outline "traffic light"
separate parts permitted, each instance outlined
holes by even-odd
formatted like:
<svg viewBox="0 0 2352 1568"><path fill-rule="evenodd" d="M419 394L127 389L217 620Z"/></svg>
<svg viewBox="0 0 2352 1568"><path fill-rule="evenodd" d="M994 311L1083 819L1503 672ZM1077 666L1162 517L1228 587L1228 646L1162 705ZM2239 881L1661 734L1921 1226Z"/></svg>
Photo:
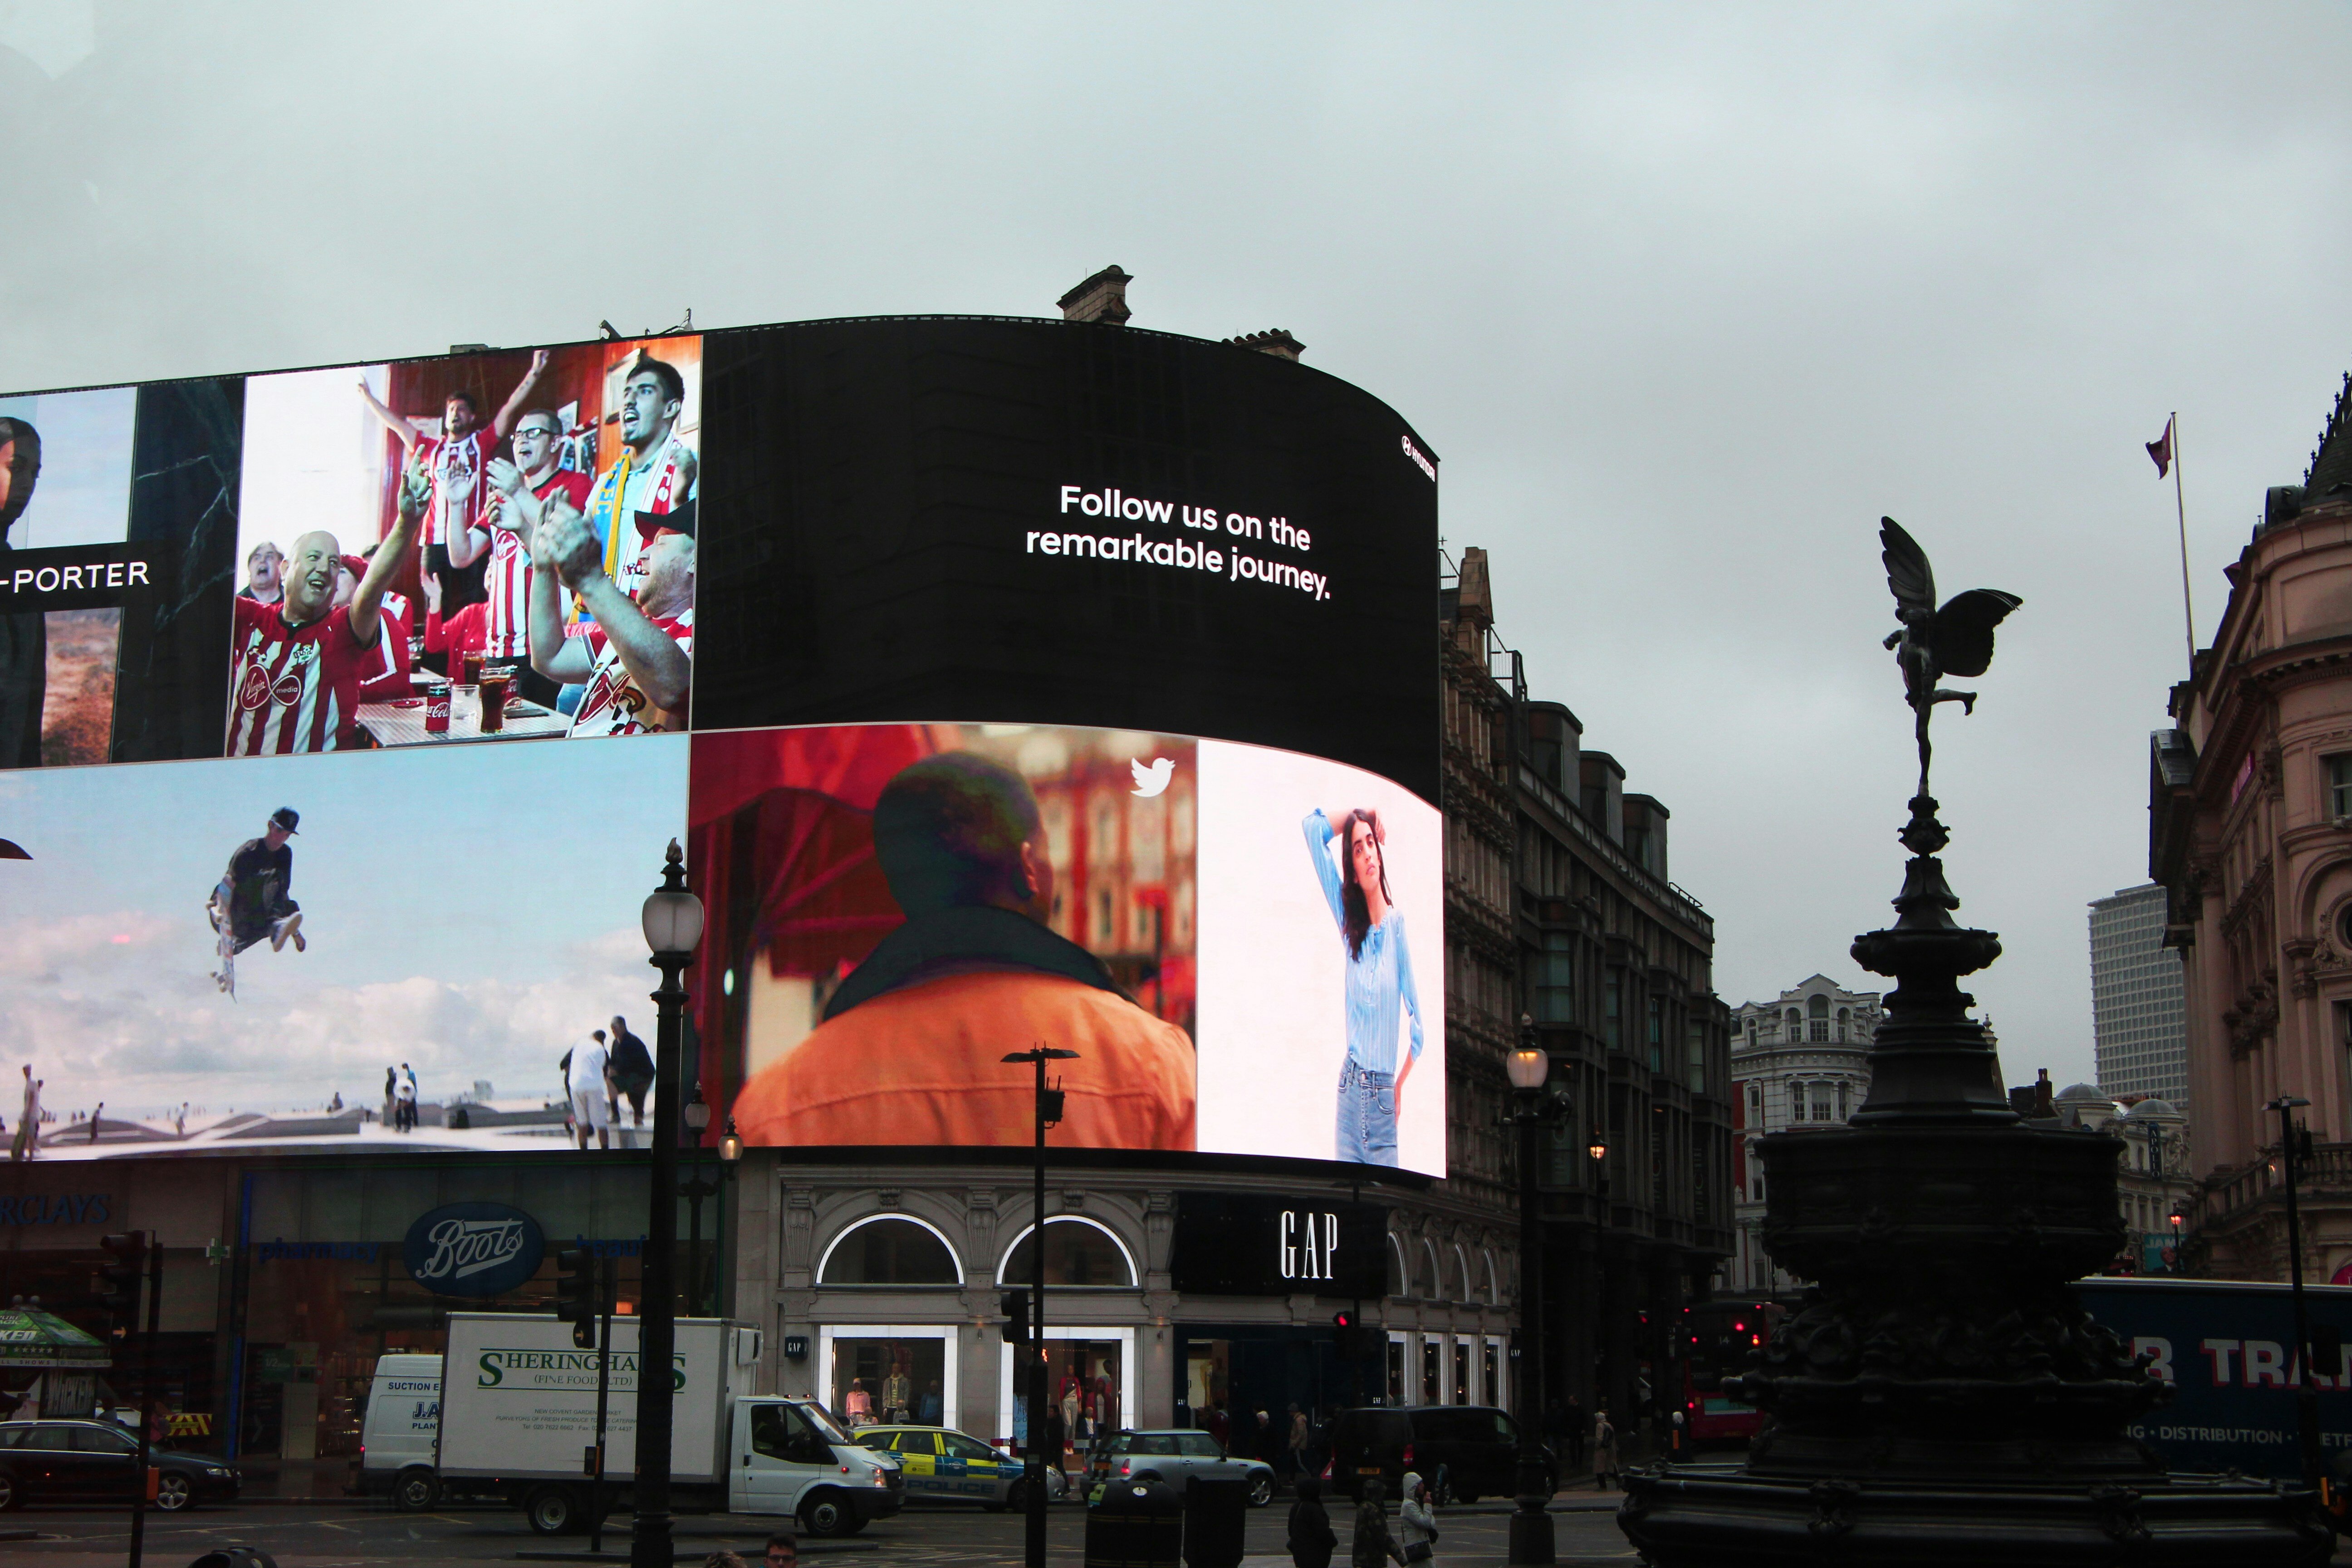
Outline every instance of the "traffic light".
<svg viewBox="0 0 2352 1568"><path fill-rule="evenodd" d="M1354 1312L1343 1309L1333 1316L1336 1347L1342 1361L1370 1361L1378 1359L1381 1338L1379 1331L1359 1323Z"/></svg>
<svg viewBox="0 0 2352 1568"><path fill-rule="evenodd" d="M573 1342L576 1348L592 1349L596 1343L597 1291L598 1261L585 1249L568 1249L560 1254L555 1316L573 1325Z"/></svg>
<svg viewBox="0 0 2352 1568"><path fill-rule="evenodd" d="M101 1238L100 1247L108 1256L93 1281L103 1305L112 1311L135 1313L139 1304L142 1278L144 1271L146 1239L144 1232L109 1235Z"/></svg>
<svg viewBox="0 0 2352 1568"><path fill-rule="evenodd" d="M1024 1343L1028 1341L1031 1307L1031 1292L1025 1289L1014 1289L1003 1291L1000 1300L1000 1309L1006 1321L1001 1327L1004 1342L1015 1344Z"/></svg>

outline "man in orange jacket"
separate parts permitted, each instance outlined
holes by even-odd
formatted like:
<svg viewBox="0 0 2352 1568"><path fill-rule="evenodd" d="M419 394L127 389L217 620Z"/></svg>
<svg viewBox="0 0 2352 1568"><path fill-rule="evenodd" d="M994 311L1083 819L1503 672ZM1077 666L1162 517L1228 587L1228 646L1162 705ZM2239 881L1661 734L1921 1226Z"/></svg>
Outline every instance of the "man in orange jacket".
<svg viewBox="0 0 2352 1568"><path fill-rule="evenodd" d="M970 752L950 752L910 764L883 787L872 818L877 860L908 922L883 939L834 994L817 1027L744 1087L733 1112L747 1142L766 1145L1025 1145L1033 1139L1034 1078L1001 1058L1040 1043L1077 1052L1061 1075L1067 1105L1056 1142L1067 1146L1190 1151L1195 1144L1195 1074L1193 1044L1181 1029L1149 1014L1119 990L1098 958L1048 929L1054 879L1038 805L1025 781L1007 768Z"/></svg>

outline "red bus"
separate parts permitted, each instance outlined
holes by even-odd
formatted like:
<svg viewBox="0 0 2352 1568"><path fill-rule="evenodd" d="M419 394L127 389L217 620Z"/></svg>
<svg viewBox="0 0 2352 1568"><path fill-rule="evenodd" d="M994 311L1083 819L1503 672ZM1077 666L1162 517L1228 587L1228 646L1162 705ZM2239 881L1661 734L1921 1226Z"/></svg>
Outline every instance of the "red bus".
<svg viewBox="0 0 2352 1568"><path fill-rule="evenodd" d="M1683 1365L1682 1405L1688 1445L1745 1444L1761 1429L1762 1415L1757 1408L1730 1398L1721 1391L1722 1379L1746 1372L1752 1353L1765 1344L1787 1311L1777 1302L1751 1300L1716 1300L1682 1309L1679 1348Z"/></svg>

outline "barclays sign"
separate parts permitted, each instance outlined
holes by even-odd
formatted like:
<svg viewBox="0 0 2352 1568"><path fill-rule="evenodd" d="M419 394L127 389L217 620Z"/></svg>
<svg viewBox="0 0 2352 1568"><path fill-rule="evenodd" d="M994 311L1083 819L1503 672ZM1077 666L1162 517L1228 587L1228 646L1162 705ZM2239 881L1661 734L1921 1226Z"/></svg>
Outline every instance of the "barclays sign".
<svg viewBox="0 0 2352 1568"><path fill-rule="evenodd" d="M408 1228L403 1257L410 1276L431 1292L443 1296L484 1298L499 1295L520 1286L537 1272L546 1249L543 1233L535 1220L519 1209L494 1202L467 1202L444 1205L422 1215Z"/></svg>

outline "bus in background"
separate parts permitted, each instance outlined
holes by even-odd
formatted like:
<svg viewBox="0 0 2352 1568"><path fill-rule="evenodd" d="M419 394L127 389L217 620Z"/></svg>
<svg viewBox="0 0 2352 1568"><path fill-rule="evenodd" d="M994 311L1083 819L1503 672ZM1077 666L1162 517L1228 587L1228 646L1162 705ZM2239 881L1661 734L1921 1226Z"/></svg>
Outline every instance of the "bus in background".
<svg viewBox="0 0 2352 1568"><path fill-rule="evenodd" d="M1719 1444L1746 1444L1760 1430L1764 1415L1757 1408L1731 1398L1722 1391L1723 1380L1748 1370L1751 1356L1767 1342L1787 1312L1785 1307L1766 1300L1716 1300L1683 1308L1679 1327L1683 1383L1680 1398L1687 1445L1694 1447Z"/></svg>

